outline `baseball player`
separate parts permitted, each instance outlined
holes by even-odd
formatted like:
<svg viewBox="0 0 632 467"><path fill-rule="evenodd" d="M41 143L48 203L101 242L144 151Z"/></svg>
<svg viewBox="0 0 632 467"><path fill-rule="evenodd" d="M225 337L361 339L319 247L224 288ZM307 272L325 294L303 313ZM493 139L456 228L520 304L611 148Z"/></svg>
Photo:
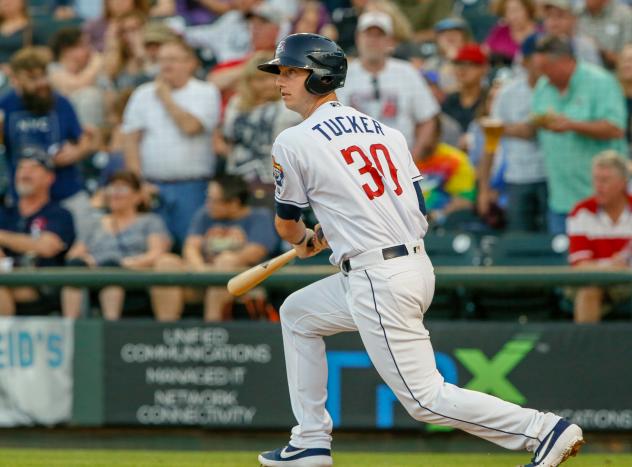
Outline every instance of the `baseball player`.
<svg viewBox="0 0 632 467"><path fill-rule="evenodd" d="M302 115L305 121L280 133L273 146L273 170L276 186L276 227L281 237L293 245L300 257L308 257L330 246L333 261L342 271L291 294L281 307L281 321L291 404L297 423L286 446L259 454L259 462L265 466L331 466L331 419L325 407L326 397L327 367L323 337L347 331L358 331L375 368L413 418L424 422L455 427L513 450L524 449L535 453L530 466L556 466L576 453L583 441L581 428L554 414L523 408L483 393L467 390L445 383L437 369L429 335L422 321L433 297L435 280L432 264L425 252L423 240L427 227L424 202L418 183L422 178L414 164L402 134L372 118L338 102L334 90L344 85L347 67L345 55L336 43L317 34L292 34L279 43L273 60L258 66L263 71L278 74L277 84L286 107ZM301 210L310 204L320 222L314 229L325 236L316 235L301 221Z"/></svg>

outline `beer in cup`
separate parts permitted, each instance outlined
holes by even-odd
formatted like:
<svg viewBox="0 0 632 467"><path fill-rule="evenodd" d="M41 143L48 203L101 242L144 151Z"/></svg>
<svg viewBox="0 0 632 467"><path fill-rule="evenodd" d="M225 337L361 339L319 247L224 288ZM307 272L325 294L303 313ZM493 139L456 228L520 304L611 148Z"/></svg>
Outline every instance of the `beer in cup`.
<svg viewBox="0 0 632 467"><path fill-rule="evenodd" d="M498 147L503 131L503 122L498 119L488 117L484 117L479 120L485 137L485 144L484 148L486 153L495 153Z"/></svg>

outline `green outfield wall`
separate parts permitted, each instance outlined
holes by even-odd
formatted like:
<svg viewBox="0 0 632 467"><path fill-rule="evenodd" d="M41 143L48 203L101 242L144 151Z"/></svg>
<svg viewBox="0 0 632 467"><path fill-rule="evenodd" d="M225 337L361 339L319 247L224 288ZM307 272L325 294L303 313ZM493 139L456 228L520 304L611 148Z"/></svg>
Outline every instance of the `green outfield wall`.
<svg viewBox="0 0 632 467"><path fill-rule="evenodd" d="M293 422L287 392L280 327L272 323L240 322L211 325L196 321L162 324L147 320L125 320L118 322L79 320L75 325L74 378L72 424L83 426L201 426L220 428L287 429ZM591 430L632 431L632 344L632 323L607 323L591 326L579 326L568 323L521 324L482 322L432 322L428 324L432 337L438 367L447 382L496 395L518 404L557 412ZM328 406L336 428L391 430L396 428L441 431L440 427L423 425L410 419L376 373L356 333L345 333L326 339L329 371Z"/></svg>

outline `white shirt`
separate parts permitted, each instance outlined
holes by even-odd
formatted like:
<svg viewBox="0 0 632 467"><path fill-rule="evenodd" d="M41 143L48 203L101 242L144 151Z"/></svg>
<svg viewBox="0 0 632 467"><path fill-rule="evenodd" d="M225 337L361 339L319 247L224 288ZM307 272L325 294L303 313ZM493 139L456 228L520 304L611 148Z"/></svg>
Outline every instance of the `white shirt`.
<svg viewBox="0 0 632 467"><path fill-rule="evenodd" d="M213 84L191 78L186 85L172 92L172 96L177 105L196 117L205 130L191 137L181 131L156 94L154 82L143 84L134 91L125 110L123 120L123 132L128 133L140 130L143 131L140 148L142 174L146 179L173 180L208 177L214 174L216 158L211 145L211 132L217 126L220 115L220 93Z"/></svg>
<svg viewBox="0 0 632 467"><path fill-rule="evenodd" d="M507 183L522 184L540 182L546 180L546 174L543 155L535 138L530 140L516 137L503 136L506 159L504 178ZM531 103L533 92L526 76L520 76L502 86L494 101L491 112L492 117L497 118L507 124L522 123L527 121L531 113Z"/></svg>
<svg viewBox="0 0 632 467"><path fill-rule="evenodd" d="M342 260L376 248L392 246L420 239L425 235L428 225L421 211L413 183L422 178L412 158L402 134L354 109L336 102L327 102L316 109L314 113L300 124L285 130L277 137L272 149L276 189L275 196L277 202L304 208L311 204L333 252L333 260L337 265Z"/></svg>
<svg viewBox="0 0 632 467"><path fill-rule="evenodd" d="M388 58L384 67L377 75L373 75L363 68L359 59L349 65L344 87L336 91L341 104L349 105L370 116L402 132L409 147L413 147L415 142L415 128L417 124L426 121L439 113L440 109L437 103L423 78L410 63L398 59ZM376 85L380 99L376 99ZM373 79L377 80L375 85Z"/></svg>

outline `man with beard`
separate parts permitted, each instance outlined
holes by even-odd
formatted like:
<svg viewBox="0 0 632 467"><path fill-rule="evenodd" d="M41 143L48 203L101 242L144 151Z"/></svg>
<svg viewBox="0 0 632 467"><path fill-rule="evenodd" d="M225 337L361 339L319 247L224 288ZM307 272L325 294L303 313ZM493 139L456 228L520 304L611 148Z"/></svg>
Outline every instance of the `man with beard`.
<svg viewBox="0 0 632 467"><path fill-rule="evenodd" d="M72 216L69 212L50 199L49 191L55 180L55 168L52 160L47 153L40 149L26 149L17 162L15 178L15 189L18 195L17 206L0 212L0 263L4 271L10 270L14 265L18 267L43 267L64 265L64 257L75 238ZM59 306L58 295L55 290L48 287L35 288L29 287L0 287L0 315L14 315L17 311L21 314L40 314L48 312Z"/></svg>
<svg viewBox="0 0 632 467"><path fill-rule="evenodd" d="M3 130L10 177L10 192L14 199L16 194L13 184L16 169L20 157L25 150L39 149L48 155L55 169L55 178L50 194L52 200L59 202L71 212L77 223L78 230L87 229L91 221L91 209L88 196L83 189L83 182L78 163L90 153L91 136L82 130L75 111L68 100L52 91L46 72L48 63L48 55L38 48L26 48L17 52L10 61L13 89L0 100L0 109L4 114Z"/></svg>

